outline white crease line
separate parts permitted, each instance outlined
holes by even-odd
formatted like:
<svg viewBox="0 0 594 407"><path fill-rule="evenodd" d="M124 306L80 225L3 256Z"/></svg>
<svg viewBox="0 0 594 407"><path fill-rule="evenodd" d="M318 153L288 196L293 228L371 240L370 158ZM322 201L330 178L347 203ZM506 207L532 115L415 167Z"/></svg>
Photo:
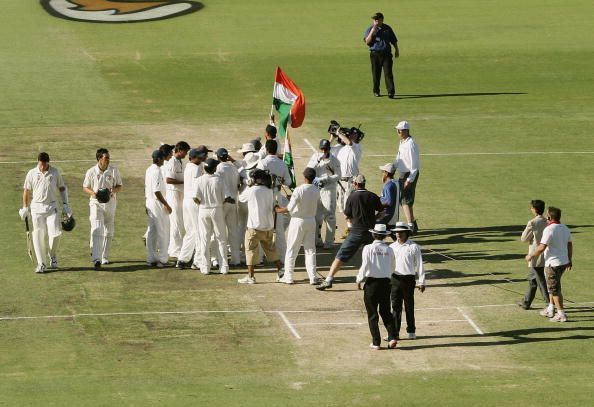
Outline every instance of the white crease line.
<svg viewBox="0 0 594 407"><path fill-rule="evenodd" d="M294 326L313 326L328 325L332 326L336 325L340 326L341 325L368 325L364 322L313 322L311 323L293 323ZM417 324L439 323L446 322L467 322L467 319L447 319L445 320L438 320L416 321Z"/></svg>
<svg viewBox="0 0 594 407"><path fill-rule="evenodd" d="M318 151L315 148L307 138L302 139L304 140L304 141L313 152L315 153Z"/></svg>
<svg viewBox="0 0 594 407"><path fill-rule="evenodd" d="M91 54L85 49L81 49L82 53L92 61L97 61L97 58L95 57Z"/></svg>
<svg viewBox="0 0 594 407"><path fill-rule="evenodd" d="M457 309L460 313L466 320L474 329L479 335L484 335L483 331L482 331L474 321L464 313L460 307L457 307Z"/></svg>
<svg viewBox="0 0 594 407"><path fill-rule="evenodd" d="M526 151L522 152L479 152L457 153L421 153L420 156L441 156L445 157L452 156L474 156L493 155L504 156L508 155L512 156L519 155L560 155L567 154L571 155L588 154L594 154L594 151L569 151L565 152L559 151L553 151L549 152L543 151L538 152L530 151ZM365 157L395 157L395 154L364 154Z"/></svg>
<svg viewBox="0 0 594 407"><path fill-rule="evenodd" d="M301 337L293 325L288 319L282 311L278 311L278 314L292 333L297 339L301 339Z"/></svg>

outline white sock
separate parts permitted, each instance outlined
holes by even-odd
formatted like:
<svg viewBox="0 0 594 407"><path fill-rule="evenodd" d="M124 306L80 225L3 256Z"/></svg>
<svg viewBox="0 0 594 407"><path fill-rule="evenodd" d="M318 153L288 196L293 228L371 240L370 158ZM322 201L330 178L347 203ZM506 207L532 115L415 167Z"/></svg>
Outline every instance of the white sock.
<svg viewBox="0 0 594 407"><path fill-rule="evenodd" d="M549 311L553 311L554 309L554 305L553 303L549 303L548 307L547 305L547 310Z"/></svg>
<svg viewBox="0 0 594 407"><path fill-rule="evenodd" d="M334 281L333 280L333 277L331 276L327 276L325 280L325 281L330 282Z"/></svg>

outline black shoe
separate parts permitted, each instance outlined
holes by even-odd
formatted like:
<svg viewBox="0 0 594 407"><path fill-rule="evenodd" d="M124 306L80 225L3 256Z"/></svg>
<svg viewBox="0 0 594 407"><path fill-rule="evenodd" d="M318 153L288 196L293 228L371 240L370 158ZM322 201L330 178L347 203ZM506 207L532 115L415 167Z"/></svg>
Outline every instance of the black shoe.
<svg viewBox="0 0 594 407"><path fill-rule="evenodd" d="M413 234L417 234L418 233L418 229L417 220L415 220L417 219L413 220Z"/></svg>
<svg viewBox="0 0 594 407"><path fill-rule="evenodd" d="M94 269L97 270L101 269L101 261L98 260L94 262Z"/></svg>
<svg viewBox="0 0 594 407"><path fill-rule="evenodd" d="M186 268L187 266L188 265L184 262L180 260L179 259L176 263L175 267L178 269L182 270Z"/></svg>
<svg viewBox="0 0 594 407"><path fill-rule="evenodd" d="M524 302L523 301L519 301L515 303L520 307L525 310L529 310L530 308L530 306L526 306Z"/></svg>
<svg viewBox="0 0 594 407"><path fill-rule="evenodd" d="M315 290L323 291L329 288L332 288L332 283L333 282L324 280L321 284L315 287L317 289Z"/></svg>
<svg viewBox="0 0 594 407"><path fill-rule="evenodd" d="M395 94L390 94L387 96L391 99L395 99Z"/></svg>

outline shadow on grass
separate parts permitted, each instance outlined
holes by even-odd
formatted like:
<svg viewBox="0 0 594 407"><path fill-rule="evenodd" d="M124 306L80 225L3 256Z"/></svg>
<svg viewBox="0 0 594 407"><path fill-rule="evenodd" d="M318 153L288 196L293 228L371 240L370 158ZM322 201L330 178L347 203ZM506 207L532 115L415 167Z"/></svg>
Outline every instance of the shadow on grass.
<svg viewBox="0 0 594 407"><path fill-rule="evenodd" d="M511 345L540 342L551 342L567 340L585 340L594 338L594 334L572 334L566 336L554 337L531 337L528 335L541 334L550 334L558 332L569 333L572 331L587 331L587 333L594 331L594 327L577 327L571 326L571 322L567 322L560 326L545 328L533 328L494 332L483 335L474 334L470 335L445 335L423 336L418 339L444 339L483 338L487 340L472 342L457 342L438 344L415 345L399 348L399 350L404 351L435 348L476 347Z"/></svg>
<svg viewBox="0 0 594 407"><path fill-rule="evenodd" d="M407 94L397 95L394 99L398 100L409 99L435 98L450 97L461 97L484 96L493 96L516 95L525 95L528 93L522 92L472 92L470 93L452 93L430 94Z"/></svg>

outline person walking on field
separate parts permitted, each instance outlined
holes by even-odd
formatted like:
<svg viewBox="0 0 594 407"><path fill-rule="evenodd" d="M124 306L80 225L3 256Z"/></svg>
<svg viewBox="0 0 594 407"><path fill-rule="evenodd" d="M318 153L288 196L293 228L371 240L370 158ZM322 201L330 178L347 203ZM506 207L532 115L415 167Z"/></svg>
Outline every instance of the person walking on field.
<svg viewBox="0 0 594 407"><path fill-rule="evenodd" d="M117 195L122 189L122 178L119 170L115 167L110 165L110 155L108 150L104 148L99 148L96 153L97 164L87 171L83 183L83 191L89 195L89 204L90 210L92 262L97 270L103 265L109 264L109 258L111 245L115 230L114 226L117 201Z"/></svg>
<svg viewBox="0 0 594 407"><path fill-rule="evenodd" d="M172 209L170 216L170 241L168 250L171 257L179 258L183 242L183 237L185 233L183 218L184 180L184 171L182 159L183 161L191 147L184 141L180 141L175 145L173 157L167 163L164 167L164 174L167 192L166 198Z"/></svg>
<svg viewBox="0 0 594 407"><path fill-rule="evenodd" d="M166 267L169 259L168 251L170 231L169 215L173 211L165 198L165 182L162 175L161 168L163 166L165 155L159 150L155 150L152 154L153 164L146 170L145 177L145 187L146 209L148 217L148 228L146 236L147 262L148 266Z"/></svg>
<svg viewBox="0 0 594 407"><path fill-rule="evenodd" d="M368 317L368 323L372 338L372 343L368 346L373 350L380 350L381 337L378 325L380 315L388 333L388 348L393 349L397 346L395 323L390 310L390 276L395 267L395 258L393 252L384 240L390 233L385 224L376 224L374 228L369 230L373 237L374 241L363 248L362 257L362 263L356 279L358 289L361 290L361 284L365 279L364 292L364 301Z"/></svg>
<svg viewBox="0 0 594 407"><path fill-rule="evenodd" d="M407 224L403 222L397 222L394 229L391 231L396 232L397 240L390 245L395 257L395 268L391 278L391 293L392 309L396 330L397 340L399 337L399 333L401 325L403 302L406 316L408 339L416 339L416 331L414 307L414 291L416 286L422 294L425 289L425 274L424 270L421 250L420 246L413 241L409 239L411 232ZM415 283L415 276L419 277Z"/></svg>
<svg viewBox="0 0 594 407"><path fill-rule="evenodd" d="M313 285L319 284L319 279L315 276L316 266L316 247L315 243L316 229L316 224L315 217L320 197L320 192L318 188L312 184L316 176L316 171L308 167L303 171L304 183L296 188L293 192L287 208L275 207L276 213L291 213L291 218L287 235L287 249L284 262L285 268L284 276L276 281L287 284L294 284L293 276L296 260L301 246L303 246L305 255L305 263L310 283Z"/></svg>
<svg viewBox="0 0 594 407"><path fill-rule="evenodd" d="M398 152L394 164L399 173L400 204L401 205L412 233L416 234L418 230L418 226L414 214L413 207L415 200L415 192L419 177L420 163L420 157L419 148L415 140L410 134L410 124L406 121L401 121L395 127L400 139Z"/></svg>
<svg viewBox="0 0 594 407"><path fill-rule="evenodd" d="M545 262L543 253L541 255L528 262L529 273L527 278L528 282L528 289L523 299L517 305L526 310L529 310L538 288L542 294L546 309L548 308L549 300L544 272L544 268ZM533 217L527 224L521 236L521 241L529 243L528 254L533 254L537 248L542 238L543 232L547 225L547 220L543 215L545 208L545 203L541 200L532 200L530 208Z"/></svg>
<svg viewBox="0 0 594 407"><path fill-rule="evenodd" d="M37 157L38 165L27 173L24 183L22 201L23 206L19 211L19 217L27 223L30 218L33 227L32 238L33 247L37 262L36 273L44 273L48 267L52 269L58 269L57 249L62 232L61 225L61 218L57 206L57 196L60 195L63 205L62 212L67 218L72 218L72 212L68 204L68 192L61 173L57 168L50 166L50 156L45 152L40 152Z"/></svg>
<svg viewBox="0 0 594 407"><path fill-rule="evenodd" d="M540 312L540 315L549 317L551 322L567 322L567 317L564 309L563 298L561 288L561 278L566 270L571 270L572 266L573 247L571 234L569 228L565 225L560 223L561 217L561 209L550 206L547 211L548 226L544 230L540 243L534 252L526 256L526 260L530 261L544 253L545 261L545 276L550 300L549 305ZM557 313L553 315L555 306Z"/></svg>
<svg viewBox="0 0 594 407"><path fill-rule="evenodd" d="M392 57L391 44L394 48L394 58L399 58L398 40L392 28L384 23L384 16L380 11L372 15L373 23L364 33L364 42L369 46L373 86L373 93L375 97L380 97L380 82L382 69L384 73L384 78L388 95L390 98L394 98L396 92L393 74L393 59Z"/></svg>

